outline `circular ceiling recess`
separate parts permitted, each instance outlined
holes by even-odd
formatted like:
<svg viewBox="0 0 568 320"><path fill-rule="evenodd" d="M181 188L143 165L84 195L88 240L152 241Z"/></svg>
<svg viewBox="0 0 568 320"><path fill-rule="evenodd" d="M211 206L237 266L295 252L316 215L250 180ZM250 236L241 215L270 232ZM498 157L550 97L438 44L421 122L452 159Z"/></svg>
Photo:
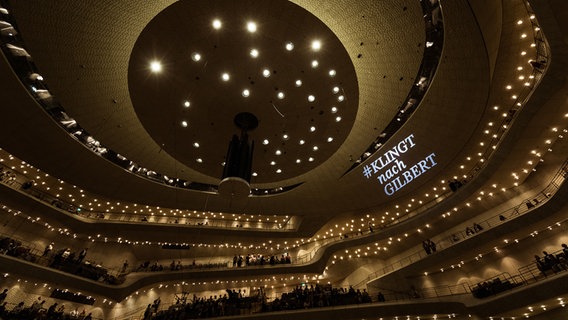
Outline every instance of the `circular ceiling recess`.
<svg viewBox="0 0 568 320"><path fill-rule="evenodd" d="M158 14L144 29L138 38L130 56L128 75L130 96L137 115L145 128L162 149L192 169L212 177L221 177L229 142L234 134L241 135L233 120L236 114L247 111L258 117L258 127L248 133L255 144L252 167L253 174L251 183L270 183L293 178L309 171L326 161L340 147L352 128L358 108L358 85L353 63L343 45L327 26L313 15L300 7L285 0L263 1L206 0L176 2Z"/></svg>

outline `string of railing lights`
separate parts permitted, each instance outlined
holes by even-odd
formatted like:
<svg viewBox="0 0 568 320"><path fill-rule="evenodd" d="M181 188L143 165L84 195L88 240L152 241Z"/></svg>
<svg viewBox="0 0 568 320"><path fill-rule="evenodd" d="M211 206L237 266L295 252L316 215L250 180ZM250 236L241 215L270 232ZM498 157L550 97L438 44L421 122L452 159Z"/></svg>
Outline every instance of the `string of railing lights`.
<svg viewBox="0 0 568 320"><path fill-rule="evenodd" d="M213 244L214 249L218 245L220 249L224 247L229 248L239 248L243 249L247 248L249 249L253 248L260 249L264 246L264 250L269 248L263 242L262 247L257 245L256 247L252 244L245 246L239 243L238 245L220 244ZM127 239L118 238L116 242L138 245L150 245L155 243L147 241L131 241ZM72 238L77 238L77 234L70 231L66 228L58 228L58 233L74 237ZM196 244L180 243L183 245L189 245L201 247L202 246L211 247L211 244ZM293 248L298 247L306 242L302 239L300 240L296 240L296 244L292 246ZM33 223L39 221L40 217L34 218L28 215L27 220ZM97 234L97 236L88 236L87 239L93 241L101 238L101 234ZM45 223L45 226L52 231L55 231L55 227L51 226L49 223ZM158 245L173 244L170 242L158 242ZM448 212L441 215L444 218L452 213ZM108 242L108 237L102 237L103 241ZM387 241L389 246L392 242L392 237ZM459 208L455 207L452 211L457 212ZM276 244L276 249L280 249L280 244ZM416 232L420 233L423 231L419 228ZM425 228L431 228L428 223ZM470 207L469 201L465 206ZM483 190L479 194L484 195ZM406 233L404 237L408 237L408 233ZM370 253L366 252L363 254L367 255ZM274 250L274 247L270 247L271 250ZM482 200L479 196L477 200ZM402 241L399 237L397 241ZM283 249L288 250L288 246ZM497 187L494 183L493 188ZM489 193L490 197L493 193ZM17 215L19 211L14 214ZM272 241L268 242L272 244Z"/></svg>
<svg viewBox="0 0 568 320"><path fill-rule="evenodd" d="M349 227L350 231L355 231L353 223L352 225L346 225ZM368 222L369 223L374 223L375 220L373 216ZM385 221L385 216L381 217L381 223L384 223ZM361 219L363 222L362 224L361 222L361 227L365 227L365 224L362 217ZM106 211L108 212L111 210L115 209L114 208L112 205L110 210L107 207ZM163 215L167 215L158 207L157 208ZM322 236L318 234L315 238L316 238L314 241L320 238ZM447 187L443 186L442 185L441 190L445 191ZM411 208L413 204L409 203L408 202L407 207ZM179 209L175 209L177 210L177 212L173 212L174 216L178 214L176 213L179 212ZM400 216L400 212L396 212L396 217ZM433 191L437 191L437 187L433 187ZM392 218L391 216L391 221L396 219L395 218L394 215ZM395 208L398 209L399 207L399 205L395 205ZM418 203L421 204L423 200L419 200ZM361 232L361 228L358 228L357 231ZM342 231L345 231L345 227L342 227ZM416 199L411 199L411 202L414 202L415 200ZM110 205L110 202L107 201L107 205ZM406 212L409 212L409 209L405 209ZM428 195L430 194L425 194L426 197L430 196ZM64 182L59 180L60 184ZM435 194L435 197L438 197L438 194ZM254 216L251 216L251 219L254 219ZM144 212L143 209L139 209L142 211L140 212ZM308 244L311 240L311 239L307 241ZM442 183L445 183L444 179L443 181L442 179ZM101 206L100 202L97 206ZM121 212L125 212L124 208ZM234 219L236 220L240 218L240 217L236 218ZM323 238L325 239L326 237L324 234ZM63 187L59 187L60 191L62 188ZM152 215L155 213L151 212L151 216ZM386 216L387 215L390 213L386 212ZM72 201L75 201L75 199L72 199ZM97 200L98 199L93 200L96 202ZM89 205L92 205L92 203L89 203ZM120 205L120 203L117 203L117 205ZM250 218L245 219L248 221L249 219ZM330 230L331 233L334 230ZM306 243L303 241L302 239L302 243ZM83 197L84 197L84 195L80 195ZM188 214L191 215L191 212ZM333 236L333 233L330 235ZM149 210L151 211L151 207ZM328 234L327 230L326 233L327 234ZM68 196L72 197L71 195ZM136 206L136 204L133 205ZM125 207L128 208L128 206ZM369 215L366 216L369 217ZM222 216L223 218L225 217L223 216ZM269 219L267 218L266 218L267 220ZM277 222L276 219L275 222ZM341 234L341 233L342 232L338 233ZM297 243L299 243L298 240ZM525 38L527 37L522 37ZM534 47L536 46L531 46ZM494 108L497 109L499 108ZM171 214L171 209L170 212ZM205 214L207 213L202 213ZM199 213L198 216L199 218Z"/></svg>
<svg viewBox="0 0 568 320"><path fill-rule="evenodd" d="M471 163L469 167L461 163L458 168L462 173L453 175L453 179L457 179L460 175L464 179L468 178L468 174L463 174L464 171L471 171L480 164L483 164L487 159L488 155L488 151L496 150L496 144L506 132L509 126L504 123L499 126L491 136L492 142L480 141L477 144L484 149L476 153L479 158L478 163L471 162L472 156L467 156L464 163ZM498 112L494 114L495 120L491 119L488 123L488 128L483 131L485 135L489 135L497 119L501 117L505 119L510 116L509 112L516 112L518 108L522 106L518 93L514 95L514 102L511 106L508 112L502 112L499 116ZM406 214L409 213L411 208L416 199L412 198L409 203L402 205L395 204L394 207L395 214L389 218L394 222L400 215L399 208L404 206ZM447 193L446 180L441 180L441 185L432 187L433 197L437 198L441 195L437 192ZM525 75L521 75L517 79L524 81L523 86L528 87L532 90L536 79L534 75L530 74L527 81ZM530 15L531 24L534 28L533 37L534 41L539 41L536 32L540 31L540 27L538 26L534 15ZM379 218L382 224L387 224L389 212L387 211ZM521 30L520 40L528 39L527 30ZM501 109L498 105L494 105L493 110L498 111ZM536 48L536 43L531 41L530 48ZM520 71L524 70L523 66L518 66L515 71ZM506 90L514 89L512 85L507 85ZM529 174L531 170L523 169L523 173ZM425 193L424 197L429 199L430 193ZM517 25L522 25L522 19L519 19ZM374 223L374 217L366 223ZM514 181L513 185L518 187L518 182ZM552 142L548 139L544 142L549 144ZM526 55L526 51L521 51L523 56ZM423 203L423 200L418 200L419 205ZM520 180L517 174L515 180ZM354 231L353 226L349 231ZM342 227L342 231L345 231L345 227ZM530 59L528 61L529 65L532 60ZM333 230L328 231L333 234ZM364 227L364 223L360 226ZM338 228L336 223L336 229Z"/></svg>
<svg viewBox="0 0 568 320"><path fill-rule="evenodd" d="M366 257L368 257L370 253L377 254L378 252L367 246L367 251L362 253ZM358 248L351 248L355 249L354 254L359 258L361 257L361 251L364 249ZM338 261L337 255L334 255L334 259L331 262L332 265L344 259L344 257L340 256ZM395 241L394 237L389 237L386 245L390 245ZM463 260L462 262L451 266L451 268L457 267L461 267L463 264ZM445 218L446 216L450 216L450 212L442 214L442 218ZM423 231L420 227L416 231L417 234L421 234ZM397 243L402 241L402 237L397 237L396 239ZM430 229L431 225L426 223L425 228ZM458 211L458 207L454 207L452 211L456 212ZM353 258L355 256L350 255L345 260ZM471 205L468 201L465 207L470 207ZM406 238L410 235L405 232L404 237ZM375 242L375 246L379 246L379 242ZM480 254L475 258L479 259L482 255ZM385 245L384 249L386 252L387 248ZM346 250L346 255L350 251ZM535 231L536 235L539 233ZM410 258L407 257L402 260ZM545 195L548 197L551 195ZM410 238L415 238L414 236ZM514 240L517 242L519 240ZM549 225L549 229L551 228Z"/></svg>
<svg viewBox="0 0 568 320"><path fill-rule="evenodd" d="M69 201L79 208L79 212L83 215L94 213L118 214L122 213L139 214L137 221L147 216L156 216L161 215L172 219L181 218L202 218L203 222L226 221L234 221L241 225L251 222L264 223L287 224L291 217L288 215L282 216L272 215L272 217L268 217L264 215L225 213L217 213L209 211L203 211L169 208L162 208L159 206L140 205L135 203L126 203L118 201L114 202L107 199L99 199L85 191L43 172L24 161L18 159L0 148L0 161L7 167L32 181L35 188L42 189L46 191L57 191L52 196L63 201ZM30 172L27 170L35 170L35 172ZM79 198L87 198L82 200ZM254 227L255 225L248 225Z"/></svg>
<svg viewBox="0 0 568 320"><path fill-rule="evenodd" d="M282 247L279 243L269 247L264 243L262 245L236 243L238 244L221 243L219 244L197 243L179 242L157 241L145 241L137 240L135 241L120 237L115 238L101 234L92 235L88 235L76 233L66 227L59 227L51 224L51 223L42 221L42 225L49 230L60 234L61 235L72 237L74 239L93 242L97 241L107 243L111 242L132 245L152 245L156 246L171 245L179 245L197 247L217 248L248 249L255 249L259 250L263 249L268 250L289 250L290 246ZM39 217L34 217L27 215L20 211L12 209L5 205L0 204L1 209L14 216L20 216L30 223L37 223L42 219Z"/></svg>
<svg viewBox="0 0 568 320"><path fill-rule="evenodd" d="M333 229L329 229L331 230L324 232L326 233L323 237L319 234L312 239L308 239L307 241L301 240L301 243L304 244L309 243L313 241L316 241L321 238L325 239L328 235L329 235L333 237L334 233L333 234ZM354 219L353 221L352 219L352 225L346 224L350 231L355 231ZM373 217L369 219L368 223L373 224L374 224L375 218ZM365 227L365 222L363 218L361 218L362 223L361 223L360 227ZM297 247L295 246L300 245L300 241L296 241L296 244L291 247ZM413 203L409 203L408 202L407 207L411 208ZM385 219L384 215L382 218L381 216L381 222L384 223ZM443 186L440 188L445 191L447 187ZM357 232L361 232L362 229L358 227ZM400 216L400 212L396 212L396 216ZM437 190L436 186L432 189L437 192ZM422 200L419 200L418 203L422 205ZM395 208L398 209L400 205L395 205ZM395 220L395 216L391 217L391 220ZM345 227L341 227L342 231L345 231ZM414 197L412 200L411 198L411 202L415 201ZM110 205L110 202L107 201L107 205ZM406 212L409 212L409 209L405 209ZM63 181L59 180L57 180L61 183L63 183ZM341 232L337 232L341 235L343 233ZM444 179L443 181L442 179L442 183L445 183ZM430 196L426 193L426 197ZM439 195L435 194L435 198ZM97 206L101 206L100 202ZM161 209L159 210L165 215ZM386 212L386 216L390 213ZM369 218L369 216L367 213L367 218ZM60 190L63 187L59 187ZM97 199L93 200L97 202ZM93 205L90 202L89 205ZM121 203L117 203L118 206ZM112 206L111 209L115 209ZM175 209L178 211L179 213L179 209ZM176 212L174 212L174 215L176 215ZM336 228L338 228L338 225L336 225ZM140 210L143 212L143 209ZM331 235L328 233L331 232ZM84 193L82 196L84 197ZM76 188L75 186L72 187ZM136 206L136 204L133 205ZM253 218L253 217L254 216L250 217Z"/></svg>
<svg viewBox="0 0 568 320"><path fill-rule="evenodd" d="M526 236L522 238L508 239L506 238L499 241L505 243L501 246L495 246L490 250L485 252L481 252L471 258L467 260L461 260L457 263L451 264L448 266L439 268L439 270L431 271L425 271L422 275L426 276L438 273L442 273L460 268L467 263L474 262L482 262L482 258L492 254L501 254L501 251L505 249L521 243L521 241L537 237L538 235L543 233L547 231L555 231L555 229L561 228L568 220L567 218L563 220L548 226L540 231L535 230L530 233Z"/></svg>

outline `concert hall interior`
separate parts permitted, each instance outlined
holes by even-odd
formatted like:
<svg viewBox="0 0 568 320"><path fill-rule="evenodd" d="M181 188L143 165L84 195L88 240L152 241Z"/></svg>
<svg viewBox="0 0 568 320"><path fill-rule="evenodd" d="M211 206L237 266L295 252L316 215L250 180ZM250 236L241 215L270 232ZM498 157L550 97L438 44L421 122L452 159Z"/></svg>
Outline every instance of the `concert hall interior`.
<svg viewBox="0 0 568 320"><path fill-rule="evenodd" d="M0 95L3 122L0 131L0 319L184 319L229 317L233 319L324 319L334 317L347 320L460 319L566 319L568 295L568 185L564 185L568 170L568 3L564 0L178 0L140 1L0 0Z"/></svg>

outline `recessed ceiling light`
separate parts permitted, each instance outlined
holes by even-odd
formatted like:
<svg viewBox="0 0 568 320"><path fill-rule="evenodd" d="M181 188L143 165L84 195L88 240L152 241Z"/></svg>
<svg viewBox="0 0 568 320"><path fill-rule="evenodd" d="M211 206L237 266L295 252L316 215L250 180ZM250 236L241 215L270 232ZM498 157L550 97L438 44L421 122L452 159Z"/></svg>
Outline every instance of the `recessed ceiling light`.
<svg viewBox="0 0 568 320"><path fill-rule="evenodd" d="M331 112L334 113L336 113L338 110L338 108L334 106L331 108Z"/></svg>
<svg viewBox="0 0 568 320"><path fill-rule="evenodd" d="M271 161L270 164L271 165L273 166L277 163L275 161Z"/></svg>
<svg viewBox="0 0 568 320"><path fill-rule="evenodd" d="M283 134L282 138L285 140L287 140L289 138L288 134Z"/></svg>
<svg viewBox="0 0 568 320"><path fill-rule="evenodd" d="M296 163L301 163L301 159L296 159Z"/></svg>
<svg viewBox="0 0 568 320"><path fill-rule="evenodd" d="M294 47L294 44L291 42L287 42L285 46L286 50L288 51L292 51Z"/></svg>
<svg viewBox="0 0 568 320"><path fill-rule="evenodd" d="M336 71L333 69L332 68L329 72L329 76L334 77L336 75Z"/></svg>
<svg viewBox="0 0 568 320"><path fill-rule="evenodd" d="M244 89L242 92L242 96L245 97L249 97L250 93L251 92L247 89Z"/></svg>
<svg viewBox="0 0 568 320"><path fill-rule="evenodd" d="M188 126L188 122L184 120L184 121L181 122L181 126L183 127L187 127Z"/></svg>
<svg viewBox="0 0 568 320"><path fill-rule="evenodd" d="M263 69L262 73L264 77L269 77L271 74L270 70L268 69Z"/></svg>
<svg viewBox="0 0 568 320"><path fill-rule="evenodd" d="M309 103L310 102L314 102L315 100L315 96L313 95L309 95L308 98Z"/></svg>
<svg viewBox="0 0 568 320"><path fill-rule="evenodd" d="M193 52L191 56L192 60L196 62L201 60L202 57L200 56L202 55L196 52Z"/></svg>
<svg viewBox="0 0 568 320"><path fill-rule="evenodd" d="M260 52L256 49L251 49L250 52L251 57L256 58L258 57L259 53Z"/></svg>
<svg viewBox="0 0 568 320"><path fill-rule="evenodd" d="M311 44L311 48L315 51L319 51L321 48L321 41L317 40L313 40Z"/></svg>
<svg viewBox="0 0 568 320"><path fill-rule="evenodd" d="M248 31L252 33L256 32L257 28L257 27L256 23L252 22L248 22L246 26Z"/></svg>
<svg viewBox="0 0 568 320"><path fill-rule="evenodd" d="M312 68L314 68L318 67L319 63L317 60L313 60L311 63Z"/></svg>
<svg viewBox="0 0 568 320"><path fill-rule="evenodd" d="M281 150L276 150L275 153L277 155L281 155L282 154Z"/></svg>
<svg viewBox="0 0 568 320"><path fill-rule="evenodd" d="M299 143L301 145L305 144L305 140L300 140Z"/></svg>
<svg viewBox="0 0 568 320"><path fill-rule="evenodd" d="M221 21L218 19L214 19L212 23L213 28L216 29L220 29L222 25Z"/></svg>
<svg viewBox="0 0 568 320"><path fill-rule="evenodd" d="M227 73L223 73L221 76L222 80L224 81L228 81L230 79L230 75Z"/></svg>
<svg viewBox="0 0 568 320"><path fill-rule="evenodd" d="M339 92L340 88L336 86L334 87L333 87L332 91L334 92L332 93L336 93L335 94Z"/></svg>
<svg viewBox="0 0 568 320"><path fill-rule="evenodd" d="M269 140L268 139L264 139L263 142L264 145L268 145L269 144Z"/></svg>
<svg viewBox="0 0 568 320"><path fill-rule="evenodd" d="M254 177L258 176L257 172L254 172L253 171L252 176L256 176Z"/></svg>
<svg viewBox="0 0 568 320"><path fill-rule="evenodd" d="M318 146L313 146L313 150L315 151L319 150Z"/></svg>
<svg viewBox="0 0 568 320"><path fill-rule="evenodd" d="M150 70L155 73L161 72L162 70L162 66L160 62L155 60L150 63Z"/></svg>
<svg viewBox="0 0 568 320"><path fill-rule="evenodd" d="M190 101L186 100L187 101L184 101L183 105L185 105L183 106L187 108L190 107L191 104Z"/></svg>
<svg viewBox="0 0 568 320"><path fill-rule="evenodd" d="M338 97L338 101L340 102L344 101L344 97L345 96L341 95L339 96Z"/></svg>
<svg viewBox="0 0 568 320"><path fill-rule="evenodd" d="M198 163L202 163L204 161L200 158L198 158L196 160Z"/></svg>
<svg viewBox="0 0 568 320"><path fill-rule="evenodd" d="M283 99L285 96L283 92L281 91L277 93L277 97L280 99Z"/></svg>
<svg viewBox="0 0 568 320"><path fill-rule="evenodd" d="M311 126L310 128L310 132L315 132L316 131L316 127L315 126Z"/></svg>
<svg viewBox="0 0 568 320"><path fill-rule="evenodd" d="M283 171L281 169L277 169L276 172L276 173L280 173Z"/></svg>
<svg viewBox="0 0 568 320"><path fill-rule="evenodd" d="M314 158L313 157L309 157L308 160L309 162L313 162L314 160Z"/></svg>
<svg viewBox="0 0 568 320"><path fill-rule="evenodd" d="M336 122L340 122L342 118L339 116L337 116L335 120Z"/></svg>
<svg viewBox="0 0 568 320"><path fill-rule="evenodd" d="M302 85L302 81L300 80L296 80L295 83L296 87L300 87Z"/></svg>
<svg viewBox="0 0 568 320"><path fill-rule="evenodd" d="M197 142L194 142L193 145L195 148L199 148L200 146L201 145Z"/></svg>
<svg viewBox="0 0 568 320"><path fill-rule="evenodd" d="M327 140L327 142L332 142L333 141L333 137L328 137Z"/></svg>

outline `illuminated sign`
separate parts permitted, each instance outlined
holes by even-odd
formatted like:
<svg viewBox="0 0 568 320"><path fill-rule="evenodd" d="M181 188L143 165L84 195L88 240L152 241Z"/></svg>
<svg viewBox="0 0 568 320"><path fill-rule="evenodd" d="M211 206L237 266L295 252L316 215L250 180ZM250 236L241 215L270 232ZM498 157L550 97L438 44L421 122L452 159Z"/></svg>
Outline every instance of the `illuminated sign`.
<svg viewBox="0 0 568 320"><path fill-rule="evenodd" d="M412 149L416 144L414 140L414 135L411 134L391 148L370 163L363 167L363 174L367 179L376 178L383 187L386 195L390 196L427 171L437 165L434 159L436 155L432 153L423 158L409 167L400 158Z"/></svg>

